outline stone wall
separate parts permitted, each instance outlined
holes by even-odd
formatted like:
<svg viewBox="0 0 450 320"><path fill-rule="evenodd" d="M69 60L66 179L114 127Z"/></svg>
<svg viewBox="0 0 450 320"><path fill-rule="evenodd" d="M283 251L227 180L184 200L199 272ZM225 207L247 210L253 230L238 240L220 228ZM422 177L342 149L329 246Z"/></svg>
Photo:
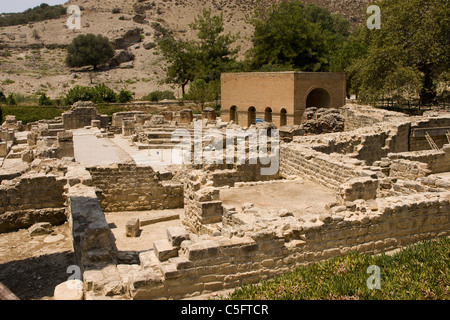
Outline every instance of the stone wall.
<svg viewBox="0 0 450 320"><path fill-rule="evenodd" d="M285 177L293 175L301 177L306 176L307 178L336 190L340 186L351 179L358 177L374 175L373 171L363 170L361 161L343 155L335 154L330 155L319 152L301 145L289 144L282 144L280 147L280 174Z"/></svg>
<svg viewBox="0 0 450 320"><path fill-rule="evenodd" d="M404 160L415 161L420 162L426 164L426 168L430 171L427 173L441 173L450 171L450 143L443 146L442 150L413 151L412 152L396 153L388 154L388 158L394 162L392 163L399 163L399 161L394 160ZM391 170L397 168L392 168L391 164Z"/></svg>
<svg viewBox="0 0 450 320"><path fill-rule="evenodd" d="M318 220L294 223L291 217L273 217L269 220L261 220L242 235L227 234L213 237L205 235L201 236L190 234L178 242L168 233L168 239L155 241L155 250L147 251L140 254L140 265L123 265L83 273L89 294L96 295L115 295L107 286L107 279L124 279L116 293L135 299L155 299L160 298L177 299L223 289L235 288L245 283L254 283L293 270L296 266L328 259L355 250L361 253L375 254L390 250L422 240L450 235L450 192L439 195L431 193L417 201L417 196L390 197L379 201L377 210L357 215L342 212L337 215L322 214Z"/></svg>
<svg viewBox="0 0 450 320"><path fill-rule="evenodd" d="M87 102L80 101L75 103L70 110L62 114L62 121L66 130L73 129L82 128L86 126L91 126L92 120L100 120L100 128L106 128L109 123L109 117L106 115L99 115L95 106L92 102L87 101Z"/></svg>
<svg viewBox="0 0 450 320"><path fill-rule="evenodd" d="M397 112L389 111L368 106L364 106L351 104L347 104L339 110L344 117L345 131L352 131L359 128L364 127L368 127L373 125L377 123L388 121L393 118L405 118L407 115Z"/></svg>
<svg viewBox="0 0 450 320"><path fill-rule="evenodd" d="M27 173L11 180L3 180L0 186L0 232L7 232L29 227L37 222L49 222L56 225L66 222L66 211L65 206L66 202L65 191L66 179L62 177L58 177L50 174L48 175L33 173Z"/></svg>
<svg viewBox="0 0 450 320"><path fill-rule="evenodd" d="M450 114L444 114L439 116L438 116L427 119L420 120L411 124L411 131L409 141L409 151L432 150L431 146L425 137L425 134L428 133L439 148L442 148L444 144L450 143L445 133L450 132Z"/></svg>
<svg viewBox="0 0 450 320"><path fill-rule="evenodd" d="M104 211L108 212L117 211L137 211L157 209L166 209L179 208L183 207L183 188L181 183L170 180L164 180L163 175L159 175L149 166L140 166L133 164L113 164L115 165L89 167L88 170L92 176L93 184L102 192L99 196L101 205Z"/></svg>

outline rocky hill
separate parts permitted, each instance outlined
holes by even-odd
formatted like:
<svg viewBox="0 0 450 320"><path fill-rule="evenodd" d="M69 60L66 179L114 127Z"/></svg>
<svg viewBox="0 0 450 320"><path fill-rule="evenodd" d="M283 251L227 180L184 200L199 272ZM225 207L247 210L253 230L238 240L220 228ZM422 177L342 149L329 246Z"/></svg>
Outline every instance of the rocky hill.
<svg viewBox="0 0 450 320"><path fill-rule="evenodd" d="M181 38L191 38L195 36L188 26L203 8L210 8L214 14L222 13L225 21L225 30L234 34L240 33L239 44L243 54L250 46L251 27L246 21L246 16L253 13L257 0L93 0L70 0L63 6L76 5L82 7L81 30L71 30L66 27L67 17L24 25L0 28L0 89L7 93L12 92L28 95L40 90L45 90L49 96L56 98L75 85L88 85L92 83L104 83L117 90L125 88L135 93L136 99L156 89L170 89L168 85L162 86L158 82L163 76L162 70L154 53L153 46L155 31L151 26L152 22L158 22ZM117 51L119 55L113 64L114 68L96 74L93 79L88 73L81 70L76 72L64 66L65 48L75 36L86 33L103 34L115 44L117 50L126 50L126 52ZM365 8L370 0L304 0L303 3L311 3L326 7L332 12L340 13L353 23L361 22L365 14ZM263 4L268 5L282 0L262 0ZM179 88L173 88L176 95L180 95Z"/></svg>

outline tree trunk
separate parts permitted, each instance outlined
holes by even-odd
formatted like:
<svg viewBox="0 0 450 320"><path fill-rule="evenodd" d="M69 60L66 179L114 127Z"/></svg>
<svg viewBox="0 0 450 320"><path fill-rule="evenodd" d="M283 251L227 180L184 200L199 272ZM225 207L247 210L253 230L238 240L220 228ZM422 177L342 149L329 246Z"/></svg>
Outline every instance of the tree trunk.
<svg viewBox="0 0 450 320"><path fill-rule="evenodd" d="M429 105L433 103L434 103L436 96L436 91L434 87L434 84L431 73L431 70L429 70L429 66L426 66L420 70L424 73L424 76L420 93L420 101L422 105Z"/></svg>

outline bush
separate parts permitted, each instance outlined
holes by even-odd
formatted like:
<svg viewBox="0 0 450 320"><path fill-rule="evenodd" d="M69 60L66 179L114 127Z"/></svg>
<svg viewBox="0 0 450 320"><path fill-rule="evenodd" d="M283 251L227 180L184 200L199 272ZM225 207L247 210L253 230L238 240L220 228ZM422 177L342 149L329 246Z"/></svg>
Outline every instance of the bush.
<svg viewBox="0 0 450 320"><path fill-rule="evenodd" d="M39 98L38 103L39 106L52 106L53 104L52 100L44 93L42 93Z"/></svg>
<svg viewBox="0 0 450 320"><path fill-rule="evenodd" d="M142 98L143 101L149 101L156 102L167 99L170 100L175 100L176 98L173 92L168 90L164 90L166 91L154 91L150 93Z"/></svg>
<svg viewBox="0 0 450 320"><path fill-rule="evenodd" d="M120 103L126 103L132 101L133 97L133 95L130 91L123 89L122 89L119 94L117 98L117 101Z"/></svg>
<svg viewBox="0 0 450 320"><path fill-rule="evenodd" d="M93 101L95 96L94 91L92 87L85 87L77 85L68 91L68 92L65 99L66 100L66 104L71 105L78 101Z"/></svg>
<svg viewBox="0 0 450 320"><path fill-rule="evenodd" d="M6 100L7 105L17 105L17 103L15 99L13 94L11 93L10 93L7 98L7 102Z"/></svg>
<svg viewBox="0 0 450 320"><path fill-rule="evenodd" d="M118 101L118 95L110 88L104 84L99 84L98 86L92 87L76 86L69 90L66 96L65 100L66 104L71 105L78 101L91 101L95 103L113 103Z"/></svg>
<svg viewBox="0 0 450 320"><path fill-rule="evenodd" d="M94 94L94 98L93 102L98 103L106 102L107 103L112 103L117 101L117 96L115 92L104 84L99 84L93 88Z"/></svg>
<svg viewBox="0 0 450 320"><path fill-rule="evenodd" d="M52 119L59 116L65 111L63 108L59 108L52 106L3 106L3 115L12 115L16 116L16 119L23 122L24 125L30 122L33 122L44 119Z"/></svg>

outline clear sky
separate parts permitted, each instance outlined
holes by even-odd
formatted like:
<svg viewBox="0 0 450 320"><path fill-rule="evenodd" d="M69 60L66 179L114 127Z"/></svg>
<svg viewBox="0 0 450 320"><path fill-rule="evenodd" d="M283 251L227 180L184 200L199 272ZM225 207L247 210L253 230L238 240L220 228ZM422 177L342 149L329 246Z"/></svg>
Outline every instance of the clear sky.
<svg viewBox="0 0 450 320"><path fill-rule="evenodd" d="M25 11L27 9L35 7L41 4L42 3L46 3L50 5L64 4L64 3L68 1L69 0L0 0L0 13L4 13L21 12Z"/></svg>

